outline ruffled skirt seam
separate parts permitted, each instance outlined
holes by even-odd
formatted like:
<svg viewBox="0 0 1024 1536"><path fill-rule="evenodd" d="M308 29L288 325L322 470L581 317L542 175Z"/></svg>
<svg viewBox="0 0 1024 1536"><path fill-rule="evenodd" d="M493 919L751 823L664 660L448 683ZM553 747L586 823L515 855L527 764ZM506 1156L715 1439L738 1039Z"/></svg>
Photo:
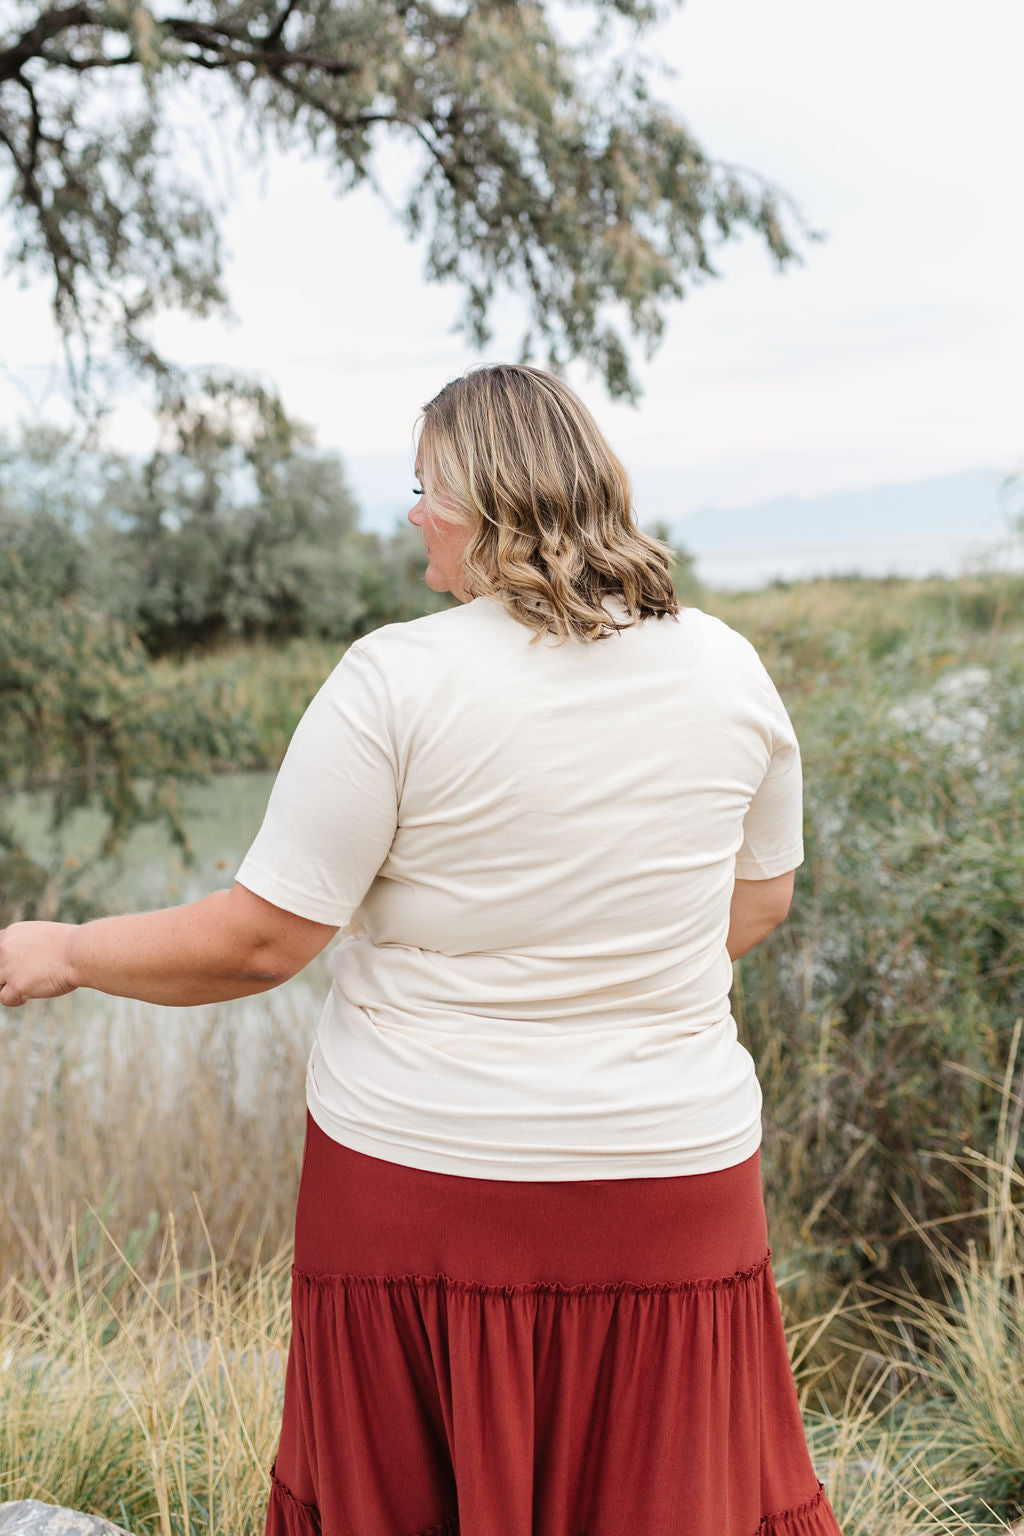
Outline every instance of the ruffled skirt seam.
<svg viewBox="0 0 1024 1536"><path fill-rule="evenodd" d="M311 1536L323 1536L319 1508L314 1504L307 1503L299 1499L285 1483L276 1475L276 1463L271 1469L270 1476L272 1489L298 1517L309 1524Z"/></svg>
<svg viewBox="0 0 1024 1536"><path fill-rule="evenodd" d="M371 1275L340 1273L312 1273L292 1267L292 1279L308 1289L360 1288L381 1291L411 1286L419 1288L436 1288L448 1294L513 1297L549 1294L570 1297L581 1297L603 1294L695 1294L741 1286L761 1278L770 1265L772 1254L770 1248L761 1260L750 1268L717 1278L656 1282L600 1282L569 1285L554 1281L516 1283L502 1285L463 1280L446 1275L403 1274Z"/></svg>
<svg viewBox="0 0 1024 1536"><path fill-rule="evenodd" d="M413 1534L413 1536L459 1536L459 1525L458 1516L453 1516L446 1520L421 1529Z"/></svg>
<svg viewBox="0 0 1024 1536"><path fill-rule="evenodd" d="M834 1521L826 1501L824 1485L819 1482L817 1493L805 1503L771 1515L762 1516L756 1532L751 1536L788 1536L789 1531L796 1532L795 1522L805 1522L820 1512L829 1509L827 1531L835 1530ZM276 1493L310 1529L311 1536L323 1536L318 1507L299 1499L276 1475L276 1468L271 1468L271 1484ZM455 1515L417 1531L410 1536L459 1536L459 1518ZM587 1536L584 1531L578 1536Z"/></svg>
<svg viewBox="0 0 1024 1536"><path fill-rule="evenodd" d="M804 1529L809 1529L804 1523L820 1513L827 1513L827 1522L822 1528L822 1536L837 1529L831 1509L827 1502L825 1487L819 1482L816 1494L809 1500L802 1504L774 1514L762 1516L757 1531L751 1536L792 1536L803 1536ZM801 1522L799 1531L795 1522Z"/></svg>

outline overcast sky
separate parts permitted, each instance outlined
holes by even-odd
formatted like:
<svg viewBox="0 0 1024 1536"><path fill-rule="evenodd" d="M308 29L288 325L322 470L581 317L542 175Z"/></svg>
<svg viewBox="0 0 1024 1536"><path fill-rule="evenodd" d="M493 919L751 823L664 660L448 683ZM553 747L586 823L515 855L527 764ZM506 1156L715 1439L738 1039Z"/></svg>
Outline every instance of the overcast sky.
<svg viewBox="0 0 1024 1536"><path fill-rule="evenodd" d="M675 106L712 156L756 168L791 193L825 242L806 247L806 264L780 275L753 237L721 250L723 280L699 286L673 311L667 337L652 363L639 366L644 395L639 409L609 403L598 381L581 370L571 376L631 469L679 468L679 511L930 477L983 464L1008 473L1024 462L1023 92L1024 8L1018 0L862 0L856 8L803 0L691 0L642 45L676 70L655 89ZM406 454L417 409L448 378L481 358L451 332L460 296L423 281L422 255L368 190L337 200L322 169L298 158L274 159L263 173L234 163L232 206L224 224L234 324L163 319L157 340L181 362L227 364L258 372L281 388L287 408L315 426L319 443L353 460ZM0 424L60 409L56 343L42 286L21 294L10 277L0 285ZM147 423L129 404L113 424L122 445L144 444ZM510 355L518 335L507 324L483 360Z"/></svg>

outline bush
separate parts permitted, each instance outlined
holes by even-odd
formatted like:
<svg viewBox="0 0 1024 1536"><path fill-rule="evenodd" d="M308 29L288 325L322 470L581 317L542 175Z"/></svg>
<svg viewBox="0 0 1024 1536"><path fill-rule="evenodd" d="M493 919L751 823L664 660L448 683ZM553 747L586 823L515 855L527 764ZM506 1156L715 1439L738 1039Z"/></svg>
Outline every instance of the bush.
<svg viewBox="0 0 1024 1536"><path fill-rule="evenodd" d="M961 1246L976 1236L975 1194L959 1163L965 1147L991 1145L999 1117L999 1088L1015 1023L1024 1013L1024 789L1018 747L1024 736L1024 653L1012 639L976 642L904 608L906 639L890 643L891 622L880 615L875 631L792 627L769 660L778 675L792 669L787 696L805 754L807 856L788 923L740 966L735 1013L765 1071L767 1190L791 1260L848 1280L874 1267L905 1268L923 1287L938 1283L928 1250L914 1230L954 1222Z"/></svg>
<svg viewBox="0 0 1024 1536"><path fill-rule="evenodd" d="M75 809L88 803L100 808L105 829L95 855L108 855L128 830L143 821L163 820L177 845L188 848L178 806L179 781L205 777L214 765L231 762L246 751L250 733L224 686L215 684L196 689L158 685L140 643L120 625L69 599L41 609L29 595L8 591L0 617L0 705L4 720L0 749L0 924L28 916L55 916L59 899L63 917L81 915L74 899L75 868L30 855L3 814L17 793L34 792L49 797L52 827L58 829Z"/></svg>

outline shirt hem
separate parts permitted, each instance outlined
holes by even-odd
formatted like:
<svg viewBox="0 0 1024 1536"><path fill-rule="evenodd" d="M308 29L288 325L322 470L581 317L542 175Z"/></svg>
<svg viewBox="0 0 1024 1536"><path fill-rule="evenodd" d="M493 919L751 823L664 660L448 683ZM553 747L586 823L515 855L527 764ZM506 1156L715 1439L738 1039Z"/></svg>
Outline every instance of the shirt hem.
<svg viewBox="0 0 1024 1536"><path fill-rule="evenodd" d="M264 900L294 915L319 923L340 928L350 921L353 907L339 908L337 904L289 888L279 878L268 874L246 859L235 874L235 882Z"/></svg>
<svg viewBox="0 0 1024 1536"><path fill-rule="evenodd" d="M475 1158L404 1145L356 1130L338 1120L308 1092L307 1107L318 1128L334 1141L357 1153L421 1171L489 1180L520 1182L578 1182L640 1178L675 1177L723 1171L747 1161L762 1144L761 1118L740 1140L695 1152L637 1153L626 1157L596 1153L583 1157L553 1157L544 1161L522 1163L505 1157Z"/></svg>
<svg viewBox="0 0 1024 1536"><path fill-rule="evenodd" d="M736 858L735 873L737 878L753 880L774 878L798 868L804 861L804 848L802 843L770 860L760 861Z"/></svg>

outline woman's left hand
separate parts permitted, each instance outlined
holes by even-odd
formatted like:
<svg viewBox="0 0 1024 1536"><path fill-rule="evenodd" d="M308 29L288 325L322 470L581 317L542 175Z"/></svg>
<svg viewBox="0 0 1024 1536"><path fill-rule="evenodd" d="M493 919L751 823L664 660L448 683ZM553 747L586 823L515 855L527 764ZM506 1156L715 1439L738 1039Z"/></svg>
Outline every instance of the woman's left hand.
<svg viewBox="0 0 1024 1536"><path fill-rule="evenodd" d="M16 923L0 931L0 1005L16 1008L31 999L58 997L74 990L75 986L68 954L70 936L77 925L56 922L27 921Z"/></svg>

